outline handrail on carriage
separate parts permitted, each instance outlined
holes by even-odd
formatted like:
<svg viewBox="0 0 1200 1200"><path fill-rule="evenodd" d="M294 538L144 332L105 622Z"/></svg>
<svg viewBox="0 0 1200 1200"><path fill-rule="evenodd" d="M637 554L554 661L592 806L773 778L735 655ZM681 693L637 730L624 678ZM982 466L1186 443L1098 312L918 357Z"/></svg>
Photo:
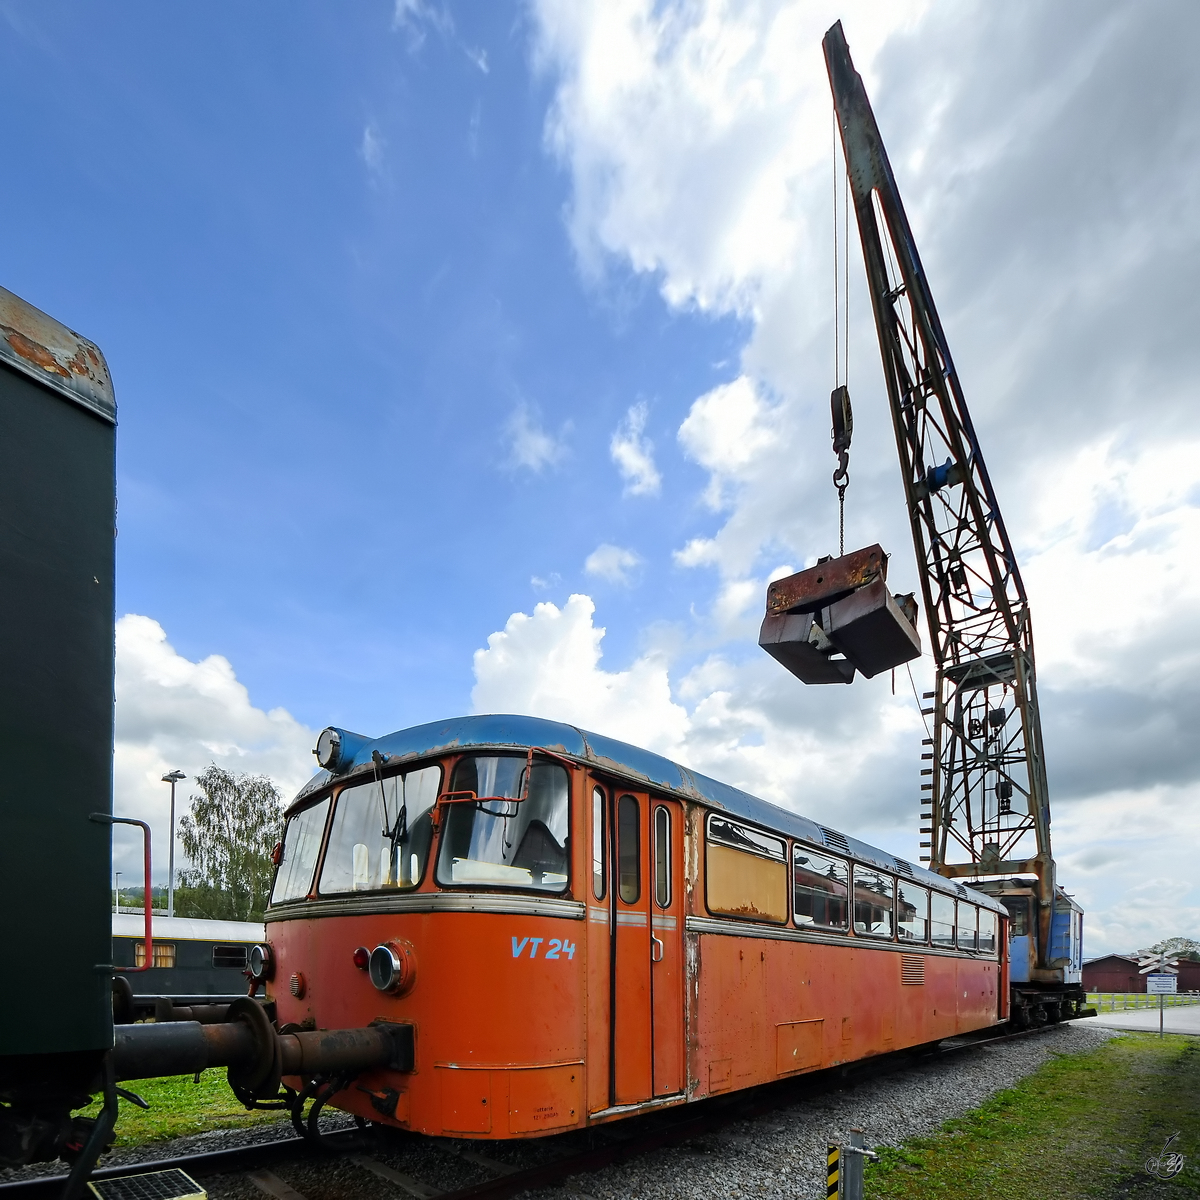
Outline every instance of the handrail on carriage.
<svg viewBox="0 0 1200 1200"><path fill-rule="evenodd" d="M547 748L530 746L527 752L522 793L518 796L478 796L473 790L467 789L448 791L440 793L435 803L431 817L433 828L437 830L440 820L440 811L444 805L464 803L482 804L491 802L520 803L528 798L533 759L535 753L557 761L570 768L577 768L580 764Z"/></svg>

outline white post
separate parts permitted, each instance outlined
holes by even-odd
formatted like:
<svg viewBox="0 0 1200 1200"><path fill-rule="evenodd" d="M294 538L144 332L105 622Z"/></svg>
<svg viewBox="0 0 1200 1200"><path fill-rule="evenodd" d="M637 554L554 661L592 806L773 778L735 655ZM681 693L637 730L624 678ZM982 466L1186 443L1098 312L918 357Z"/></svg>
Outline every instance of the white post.
<svg viewBox="0 0 1200 1200"><path fill-rule="evenodd" d="M174 917L174 897L175 875L174 871L175 851L174 829L175 825L176 797L175 793L176 783L187 777L182 771L176 769L162 776L162 781L170 784L171 791L170 806L169 861L168 898L167 917Z"/></svg>

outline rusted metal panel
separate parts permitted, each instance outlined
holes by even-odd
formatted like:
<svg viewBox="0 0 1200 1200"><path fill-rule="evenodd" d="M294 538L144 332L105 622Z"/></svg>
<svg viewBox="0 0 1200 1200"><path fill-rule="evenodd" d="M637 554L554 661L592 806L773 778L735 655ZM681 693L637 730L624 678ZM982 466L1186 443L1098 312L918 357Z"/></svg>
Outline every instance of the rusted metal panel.
<svg viewBox="0 0 1200 1200"><path fill-rule="evenodd" d="M806 684L849 683L854 679L855 666L845 658L833 658L819 649L813 640L814 616L810 613L785 613L774 615L768 613L760 628L759 645L793 674Z"/></svg>
<svg viewBox="0 0 1200 1200"><path fill-rule="evenodd" d="M112 383L104 356L96 345L0 286L0 360L115 425L116 409Z"/></svg>
<svg viewBox="0 0 1200 1200"><path fill-rule="evenodd" d="M830 606L828 636L867 679L919 657L921 653L921 642L917 630L904 614L880 577L872 583L854 592Z"/></svg>
<svg viewBox="0 0 1200 1200"><path fill-rule="evenodd" d="M878 543L822 563L769 584L767 596L767 613L772 616L788 612L812 612L878 579L886 579L887 557Z"/></svg>

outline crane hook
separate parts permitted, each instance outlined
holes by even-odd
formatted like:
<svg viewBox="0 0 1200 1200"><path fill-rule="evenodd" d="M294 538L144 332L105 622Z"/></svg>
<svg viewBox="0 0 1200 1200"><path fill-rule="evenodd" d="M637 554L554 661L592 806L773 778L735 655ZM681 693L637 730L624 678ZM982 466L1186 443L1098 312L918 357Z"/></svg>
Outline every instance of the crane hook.
<svg viewBox="0 0 1200 1200"><path fill-rule="evenodd" d="M844 555L844 497L848 482L848 462L853 430L853 415L848 389L845 385L840 385L831 392L832 435L833 449L838 458L838 465L833 474L832 480L838 493L839 503L839 555Z"/></svg>

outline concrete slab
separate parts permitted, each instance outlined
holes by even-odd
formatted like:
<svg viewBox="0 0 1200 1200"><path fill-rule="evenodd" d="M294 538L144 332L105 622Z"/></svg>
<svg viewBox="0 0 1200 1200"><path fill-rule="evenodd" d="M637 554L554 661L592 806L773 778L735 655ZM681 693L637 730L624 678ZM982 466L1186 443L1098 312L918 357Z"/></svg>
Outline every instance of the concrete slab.
<svg viewBox="0 0 1200 1200"><path fill-rule="evenodd" d="M1094 1024L1118 1029L1157 1032L1159 1028L1159 1010L1155 1008L1130 1011L1105 1012L1096 1017L1079 1019L1081 1024ZM1169 1007L1165 1009L1163 1026L1164 1032L1200 1036L1200 1004Z"/></svg>

